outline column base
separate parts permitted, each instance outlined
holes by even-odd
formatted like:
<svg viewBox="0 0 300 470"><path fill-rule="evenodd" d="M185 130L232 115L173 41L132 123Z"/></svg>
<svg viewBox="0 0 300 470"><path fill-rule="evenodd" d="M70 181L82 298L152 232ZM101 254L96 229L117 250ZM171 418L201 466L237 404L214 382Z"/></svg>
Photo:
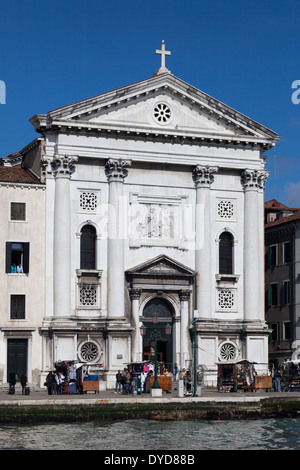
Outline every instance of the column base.
<svg viewBox="0 0 300 470"><path fill-rule="evenodd" d="M160 389L153 389L153 387L150 391L150 396L153 397L162 397L162 391L161 387Z"/></svg>

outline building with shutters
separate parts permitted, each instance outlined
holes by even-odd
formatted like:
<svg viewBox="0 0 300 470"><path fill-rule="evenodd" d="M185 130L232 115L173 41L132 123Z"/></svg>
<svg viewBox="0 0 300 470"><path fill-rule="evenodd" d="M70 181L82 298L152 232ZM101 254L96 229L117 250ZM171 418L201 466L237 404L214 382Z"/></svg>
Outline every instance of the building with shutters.
<svg viewBox="0 0 300 470"><path fill-rule="evenodd" d="M0 260L1 269L0 274L1 295L0 310L0 379L1 383L7 383L9 372L15 371L18 382L22 374L26 371L29 383L39 383L41 371L42 345L39 329L45 312L45 186L39 178L42 149L42 139L38 139L21 151L0 160L0 196L1 200L0 209L1 213L0 236L1 243Z"/></svg>
<svg viewBox="0 0 300 470"><path fill-rule="evenodd" d="M265 251L266 315L266 320L271 330L269 341L269 361L277 367L287 360L300 360L300 234L300 208L290 208L274 199L265 203Z"/></svg>

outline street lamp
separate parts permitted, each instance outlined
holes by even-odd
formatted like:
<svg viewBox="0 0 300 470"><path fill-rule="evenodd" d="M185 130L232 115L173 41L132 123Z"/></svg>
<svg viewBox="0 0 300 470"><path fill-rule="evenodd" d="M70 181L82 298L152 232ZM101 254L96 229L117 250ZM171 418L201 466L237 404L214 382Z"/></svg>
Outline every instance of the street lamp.
<svg viewBox="0 0 300 470"><path fill-rule="evenodd" d="M155 367L154 382L152 388L152 389L156 390L160 390L160 387L158 382L157 373L158 368L157 365L157 344L158 340L161 336L159 331L157 331L157 328L163 328L161 327L156 327L153 332L152 331L149 339L154 341L155 349ZM169 336L170 335L171 335L172 330L172 326L168 323L167 323L164 328L165 330L165 334ZM141 335L144 336L146 335L146 330L147 330L146 326L142 323L140 330ZM152 319L152 323L157 323L157 315L155 315ZM154 317L156 319L153 321Z"/></svg>

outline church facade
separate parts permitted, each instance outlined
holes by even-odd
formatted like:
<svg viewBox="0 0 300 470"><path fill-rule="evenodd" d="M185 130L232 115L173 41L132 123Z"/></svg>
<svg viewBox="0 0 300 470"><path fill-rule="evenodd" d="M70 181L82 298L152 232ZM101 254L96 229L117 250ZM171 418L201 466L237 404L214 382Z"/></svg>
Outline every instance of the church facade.
<svg viewBox="0 0 300 470"><path fill-rule="evenodd" d="M195 347L197 364L203 364L205 384L216 385L218 363L246 359L257 363L256 370L265 373L268 366L268 330L264 315L264 183L266 179L264 152L276 144L277 134L178 78L168 71L163 61L161 69L151 78L41 115L35 115L30 120L36 131L43 136L42 177L45 187L45 312L39 328L42 343L41 382L56 361L76 361L100 366L106 388L114 387L116 371L131 362L153 359L153 333L157 333L157 357L171 370L176 363L180 369L192 367ZM172 326L170 335L165 334L165 325Z"/></svg>

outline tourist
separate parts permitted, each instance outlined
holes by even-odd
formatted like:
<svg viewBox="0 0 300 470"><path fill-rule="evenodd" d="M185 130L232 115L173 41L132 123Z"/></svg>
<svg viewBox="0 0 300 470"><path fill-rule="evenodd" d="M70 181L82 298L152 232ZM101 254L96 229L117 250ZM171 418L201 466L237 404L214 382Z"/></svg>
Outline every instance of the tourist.
<svg viewBox="0 0 300 470"><path fill-rule="evenodd" d="M43 384L47 387L48 393L48 395L52 395L52 371L50 371L47 376L46 379L45 384Z"/></svg>
<svg viewBox="0 0 300 470"><path fill-rule="evenodd" d="M113 393L121 393L122 378L122 374L120 370L119 369L117 375L116 373L116 377L115 392Z"/></svg>
<svg viewBox="0 0 300 470"><path fill-rule="evenodd" d="M274 375L274 379L275 391L277 392L281 392L281 374L279 369L278 368Z"/></svg>
<svg viewBox="0 0 300 470"><path fill-rule="evenodd" d="M27 382L27 377L25 373L24 373L21 378L20 383L21 381L22 391L22 395L25 395L25 389Z"/></svg>
<svg viewBox="0 0 300 470"><path fill-rule="evenodd" d="M15 263L13 263L11 267L11 273L16 273L17 271L17 269Z"/></svg>
<svg viewBox="0 0 300 470"><path fill-rule="evenodd" d="M56 392L57 394L61 394L62 382L63 384L64 376L59 372L57 372L56 377L56 388L57 386Z"/></svg>
<svg viewBox="0 0 300 470"><path fill-rule="evenodd" d="M9 377L9 394L14 394L15 392L16 376L15 372L11 371L13 372L10 372Z"/></svg>
<svg viewBox="0 0 300 470"><path fill-rule="evenodd" d="M129 373L127 368L124 368L123 375L122 373L123 385L123 394L127 394L129 393L130 377L130 373Z"/></svg>

